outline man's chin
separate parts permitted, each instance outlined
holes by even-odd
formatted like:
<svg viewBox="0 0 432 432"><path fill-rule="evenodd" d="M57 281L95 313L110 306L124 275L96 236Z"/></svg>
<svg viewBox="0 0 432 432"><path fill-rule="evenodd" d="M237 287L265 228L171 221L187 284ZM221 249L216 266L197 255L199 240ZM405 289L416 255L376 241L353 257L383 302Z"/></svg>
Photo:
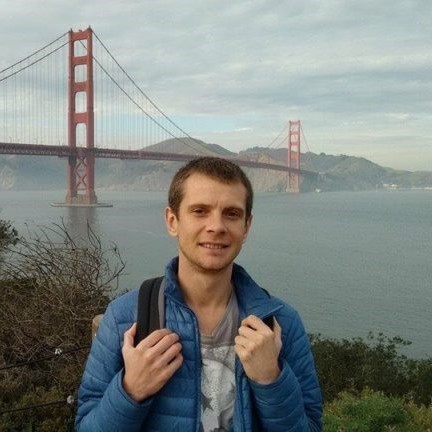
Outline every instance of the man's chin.
<svg viewBox="0 0 432 432"><path fill-rule="evenodd" d="M210 262L208 261L199 263L198 266L200 270L204 273L217 273L222 272L232 267L233 261L230 260L229 262L225 261L219 262Z"/></svg>
<svg viewBox="0 0 432 432"><path fill-rule="evenodd" d="M226 271L227 269L231 269L235 258L238 254L228 253L223 254L223 256L214 254L200 254L200 256L190 256L184 253L184 251L180 250L180 263L184 262L186 266L200 273L214 274Z"/></svg>

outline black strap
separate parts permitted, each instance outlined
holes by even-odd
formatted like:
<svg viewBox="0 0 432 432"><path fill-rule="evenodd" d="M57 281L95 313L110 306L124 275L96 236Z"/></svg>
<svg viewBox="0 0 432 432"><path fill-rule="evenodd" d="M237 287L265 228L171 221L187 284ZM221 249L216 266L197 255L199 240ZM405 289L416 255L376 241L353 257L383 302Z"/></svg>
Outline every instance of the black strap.
<svg viewBox="0 0 432 432"><path fill-rule="evenodd" d="M152 332L160 328L158 303L159 291L163 277L159 277L151 279L145 280L140 287L138 297L137 320L137 328L135 338L135 346L143 339Z"/></svg>

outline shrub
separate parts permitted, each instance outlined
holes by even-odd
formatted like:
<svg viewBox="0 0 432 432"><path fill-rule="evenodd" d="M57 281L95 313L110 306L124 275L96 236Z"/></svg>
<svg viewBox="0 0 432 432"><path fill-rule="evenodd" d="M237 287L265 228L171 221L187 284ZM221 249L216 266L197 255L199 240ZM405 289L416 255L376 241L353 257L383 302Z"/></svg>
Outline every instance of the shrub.
<svg viewBox="0 0 432 432"><path fill-rule="evenodd" d="M420 414L420 409L412 405L408 405L401 399L384 396L382 393L376 392L366 389L358 396L348 393L343 393L335 400L326 406L324 417L324 432L426 432L432 427L432 408L428 408L424 407Z"/></svg>
<svg viewBox="0 0 432 432"><path fill-rule="evenodd" d="M410 401L407 406L408 411L413 415L415 424L419 427L422 432L432 432L432 403L429 407L422 405L424 406L418 406L414 403Z"/></svg>
<svg viewBox="0 0 432 432"><path fill-rule="evenodd" d="M6 247L7 256L0 269L0 370L0 413L33 405L56 403L46 407L0 415L0 431L22 431L28 424L31 430L48 431L70 430L74 416L74 404L66 405L67 396L75 397L91 341L91 323L94 316L104 311L113 292L113 286L124 266L116 247L104 249L98 237L89 227L86 240L73 239L63 225L54 225L29 234L28 238L20 238L16 247ZM19 364L25 362L25 366L3 369L8 365ZM68 355L53 355L59 348Z"/></svg>
<svg viewBox="0 0 432 432"><path fill-rule="evenodd" d="M359 393L365 388L370 388L390 396L397 396L412 400L418 404L430 405L432 398L432 359L409 359L398 352L399 347L410 344L399 337L389 338L380 333L375 337L371 332L366 340L356 338L349 340L324 339L319 335L311 335L311 341L321 385L325 401L331 401L344 391Z"/></svg>

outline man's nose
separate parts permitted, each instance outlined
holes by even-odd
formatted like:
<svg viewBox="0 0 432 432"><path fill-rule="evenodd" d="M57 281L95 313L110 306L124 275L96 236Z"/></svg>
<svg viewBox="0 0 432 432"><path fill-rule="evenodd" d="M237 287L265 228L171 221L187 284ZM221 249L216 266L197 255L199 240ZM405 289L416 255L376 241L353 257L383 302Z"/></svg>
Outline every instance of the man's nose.
<svg viewBox="0 0 432 432"><path fill-rule="evenodd" d="M225 222L222 214L218 213L212 213L209 218L208 221L207 230L213 232L219 233L220 232L225 232L226 230Z"/></svg>

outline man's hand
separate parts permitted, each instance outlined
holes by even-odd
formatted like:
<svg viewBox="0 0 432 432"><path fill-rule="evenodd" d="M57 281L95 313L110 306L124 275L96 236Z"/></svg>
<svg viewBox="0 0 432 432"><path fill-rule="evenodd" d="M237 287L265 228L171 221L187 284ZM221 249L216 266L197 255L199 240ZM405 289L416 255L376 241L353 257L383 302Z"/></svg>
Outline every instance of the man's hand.
<svg viewBox="0 0 432 432"><path fill-rule="evenodd" d="M241 362L248 378L260 384L269 384L275 381L278 377L280 373L280 369L278 363L279 354L282 346L281 337L281 328L274 318L274 329L273 331L260 319L253 315L250 315L242 321L239 333L235 339L235 351Z"/></svg>
<svg viewBox="0 0 432 432"><path fill-rule="evenodd" d="M136 331L136 322L124 335L124 343L122 351L125 367L125 372L123 380L123 385L125 390L135 401L140 402L158 392L166 383L181 365L183 361L183 357L181 353L182 346L180 345L178 335L166 329L162 329L154 331L134 347L134 338Z"/></svg>

